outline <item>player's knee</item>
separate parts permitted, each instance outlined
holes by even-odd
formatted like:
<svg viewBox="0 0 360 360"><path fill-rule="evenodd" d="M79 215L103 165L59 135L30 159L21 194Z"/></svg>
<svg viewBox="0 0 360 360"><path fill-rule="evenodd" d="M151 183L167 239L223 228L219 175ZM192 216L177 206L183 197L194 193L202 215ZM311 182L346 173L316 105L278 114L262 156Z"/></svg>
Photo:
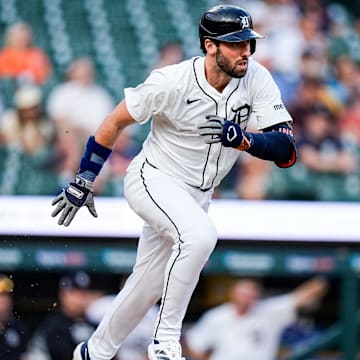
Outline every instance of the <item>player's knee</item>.
<svg viewBox="0 0 360 360"><path fill-rule="evenodd" d="M152 284L151 289L149 289L148 300L150 304L155 304L161 297L163 289L163 281L159 282L160 281L155 281L150 283ZM162 278L158 276L160 279Z"/></svg>
<svg viewBox="0 0 360 360"><path fill-rule="evenodd" d="M206 261L212 252L216 244L217 240L217 233L214 226L210 223L205 226L197 226L187 232L183 239L183 246L188 249L189 255L193 257L201 258L202 260Z"/></svg>

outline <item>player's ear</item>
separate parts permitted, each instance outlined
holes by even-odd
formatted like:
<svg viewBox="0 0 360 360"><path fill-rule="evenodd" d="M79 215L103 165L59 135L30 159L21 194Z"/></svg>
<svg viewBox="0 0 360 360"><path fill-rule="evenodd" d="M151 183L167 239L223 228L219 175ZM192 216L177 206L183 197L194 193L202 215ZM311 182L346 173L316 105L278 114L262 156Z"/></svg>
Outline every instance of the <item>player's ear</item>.
<svg viewBox="0 0 360 360"><path fill-rule="evenodd" d="M204 41L204 45L205 49L208 54L212 55L216 53L217 44L212 40L208 38L207 37Z"/></svg>

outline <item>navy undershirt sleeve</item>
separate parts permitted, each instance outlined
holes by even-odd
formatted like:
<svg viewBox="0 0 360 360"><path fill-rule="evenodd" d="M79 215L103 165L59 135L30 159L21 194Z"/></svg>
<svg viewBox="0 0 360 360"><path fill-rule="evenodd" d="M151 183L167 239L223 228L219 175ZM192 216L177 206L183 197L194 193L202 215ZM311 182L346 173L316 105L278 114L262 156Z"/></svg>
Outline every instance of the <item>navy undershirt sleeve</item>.
<svg viewBox="0 0 360 360"><path fill-rule="evenodd" d="M250 139L251 145L247 152L256 157L266 160L272 160L280 167L290 167L296 162L296 151L294 137L288 134L291 130L290 126L283 124L285 125L278 125L267 129L262 133L246 133L246 136Z"/></svg>

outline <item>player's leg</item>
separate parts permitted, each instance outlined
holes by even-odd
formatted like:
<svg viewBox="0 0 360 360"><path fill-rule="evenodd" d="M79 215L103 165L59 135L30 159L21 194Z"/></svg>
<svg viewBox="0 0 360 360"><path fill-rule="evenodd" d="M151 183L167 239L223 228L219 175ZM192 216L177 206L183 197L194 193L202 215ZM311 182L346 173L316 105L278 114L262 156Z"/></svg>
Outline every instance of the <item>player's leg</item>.
<svg viewBox="0 0 360 360"><path fill-rule="evenodd" d="M216 244L217 236L212 223L207 215L195 202L191 197L188 199L180 193L176 203L176 196L174 196L174 202L168 206L164 206L176 229L175 241L172 253L166 267L164 275L165 279L161 305L157 322L155 329L154 337L160 341L173 340L179 340L181 334L182 322L192 295L197 284L201 272ZM167 199L159 197L156 198L159 204Z"/></svg>
<svg viewBox="0 0 360 360"><path fill-rule="evenodd" d="M202 268L215 245L216 235L214 228L205 211L200 207L199 203L207 204L206 194L200 192L191 194L189 188L145 164L141 168L133 170L127 175L126 188L127 197L131 206L151 227L145 229L139 244L137 262L133 273L118 296L116 303L108 312L89 341L89 349L91 360L109 360L115 353L120 343L136 325L149 308L160 296L163 290L163 299L155 334L160 340L179 340L182 320ZM195 200L196 195L201 198Z"/></svg>
<svg viewBox="0 0 360 360"><path fill-rule="evenodd" d="M163 287L163 273L165 269L167 261L171 253L171 243L165 240L161 240L158 233L153 230L150 226L145 225L139 240L137 252L137 257L133 272L128 278L111 307L107 311L95 332L88 341L89 352L91 355L91 360L109 360L115 355L121 343L126 337L136 326L141 320L150 308L160 299Z"/></svg>
<svg viewBox="0 0 360 360"><path fill-rule="evenodd" d="M162 302L154 335L160 341L178 341L180 337L182 322L191 297L198 280L200 273L216 244L217 236L214 226L206 212L209 201L210 195L193 188L155 169L145 162L140 170L141 183L132 178L133 184L128 184L127 195L129 203L136 212L150 225L173 243L172 252L164 273L164 287L162 297ZM138 200L139 193L143 193L144 197L140 203Z"/></svg>

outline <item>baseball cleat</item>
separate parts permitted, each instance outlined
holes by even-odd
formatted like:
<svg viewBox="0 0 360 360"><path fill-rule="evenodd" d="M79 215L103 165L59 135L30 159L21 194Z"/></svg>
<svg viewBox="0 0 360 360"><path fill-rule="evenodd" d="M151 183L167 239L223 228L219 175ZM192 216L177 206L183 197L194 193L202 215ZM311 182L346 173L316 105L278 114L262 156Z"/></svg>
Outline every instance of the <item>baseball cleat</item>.
<svg viewBox="0 0 360 360"><path fill-rule="evenodd" d="M78 344L73 353L73 360L91 360L88 350L87 342L80 342L82 343Z"/></svg>
<svg viewBox="0 0 360 360"><path fill-rule="evenodd" d="M179 342L175 341L171 341L163 342L161 343L155 340L154 343L149 345L148 348L148 354L149 360L185 360L185 359L181 354L182 351Z"/></svg>

